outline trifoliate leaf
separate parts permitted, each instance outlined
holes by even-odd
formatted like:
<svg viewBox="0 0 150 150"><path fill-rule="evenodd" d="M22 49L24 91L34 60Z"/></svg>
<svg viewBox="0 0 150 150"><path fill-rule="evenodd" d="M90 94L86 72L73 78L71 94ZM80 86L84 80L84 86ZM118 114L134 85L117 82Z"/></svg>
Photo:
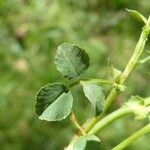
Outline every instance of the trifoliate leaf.
<svg viewBox="0 0 150 150"><path fill-rule="evenodd" d="M145 24L147 23L147 19L141 14L139 12L135 10L126 9L131 16L132 16L139 21L143 21Z"/></svg>
<svg viewBox="0 0 150 150"><path fill-rule="evenodd" d="M100 150L100 140L97 136L93 135L84 135L86 136L82 136L75 142L73 150Z"/></svg>
<svg viewBox="0 0 150 150"><path fill-rule="evenodd" d="M89 64L89 57L87 53L82 49L77 46L71 44L65 43L58 47L57 53L55 58L55 62L57 70L64 76L69 79L73 79L78 77L88 68Z"/></svg>
<svg viewBox="0 0 150 150"><path fill-rule="evenodd" d="M64 85L60 84L49 84L40 89L39 93L38 91L35 107L36 107L36 112L39 116L39 119L43 120L52 121L59 121L66 118L70 113L72 108L73 102L73 98L71 93L67 91L66 87Z"/></svg>
<svg viewBox="0 0 150 150"><path fill-rule="evenodd" d="M96 116L100 114L102 112L104 103L105 103L105 96L103 92L103 88L99 85L93 82L89 81L82 81L80 82L83 87L83 90L85 95L89 100L92 104L94 108L94 113Z"/></svg>

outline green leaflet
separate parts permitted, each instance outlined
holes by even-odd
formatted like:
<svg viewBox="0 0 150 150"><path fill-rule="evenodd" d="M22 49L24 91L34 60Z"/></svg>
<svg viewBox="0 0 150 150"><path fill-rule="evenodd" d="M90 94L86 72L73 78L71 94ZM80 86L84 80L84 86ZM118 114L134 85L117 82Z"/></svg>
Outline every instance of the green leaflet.
<svg viewBox="0 0 150 150"><path fill-rule="evenodd" d="M36 113L39 115L39 119L43 120L52 121L59 121L66 118L70 113L72 108L73 102L73 98L71 92L68 92L65 86L61 84L56 84L56 83L54 84L49 84L40 89L39 93L38 91L35 107L36 107Z"/></svg>
<svg viewBox="0 0 150 150"><path fill-rule="evenodd" d="M82 49L77 46L71 44L65 43L61 45L58 48L55 59L55 62L57 70L64 76L69 79L73 79L78 77L88 68L89 64L89 57L87 53Z"/></svg>
<svg viewBox="0 0 150 150"><path fill-rule="evenodd" d="M97 136L93 135L84 135L86 136L82 136L75 142L73 150L100 150L100 140Z"/></svg>
<svg viewBox="0 0 150 150"><path fill-rule="evenodd" d="M145 24L147 23L147 19L141 14L139 12L135 10L126 9L131 16L132 16L139 21L143 21Z"/></svg>
<svg viewBox="0 0 150 150"><path fill-rule="evenodd" d="M94 108L94 113L96 116L100 114L102 112L104 103L105 103L105 96L103 92L103 90L101 86L93 82L89 81L82 81L80 82L83 87L83 90L85 95L89 100L92 104Z"/></svg>

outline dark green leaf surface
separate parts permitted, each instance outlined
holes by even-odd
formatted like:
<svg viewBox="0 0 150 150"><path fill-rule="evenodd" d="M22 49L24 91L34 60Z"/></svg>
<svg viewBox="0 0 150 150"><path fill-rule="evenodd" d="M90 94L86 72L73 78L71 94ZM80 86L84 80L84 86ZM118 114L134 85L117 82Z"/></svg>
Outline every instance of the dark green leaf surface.
<svg viewBox="0 0 150 150"><path fill-rule="evenodd" d="M85 95L89 100L92 104L94 108L94 113L96 116L100 114L102 112L104 103L105 103L105 96L103 92L103 90L101 86L93 82L89 81L81 81L83 82L79 82L82 84L84 93L85 93Z"/></svg>
<svg viewBox="0 0 150 150"><path fill-rule="evenodd" d="M39 119L43 120L52 121L59 121L66 118L70 113L72 108L73 102L73 98L71 93L67 91L66 87L64 85L60 84L49 84L42 88L41 89L38 93L37 96L36 103L35 108L36 106L36 112L39 116Z"/></svg>
<svg viewBox="0 0 150 150"><path fill-rule="evenodd" d="M88 68L89 64L89 58L87 53L82 49L77 46L70 44L65 43L58 47L57 53L55 58L55 62L57 70L64 76L68 78L69 79L77 78L78 77Z"/></svg>
<svg viewBox="0 0 150 150"><path fill-rule="evenodd" d="M86 136L81 136L76 142L74 145L74 146L73 150L100 150L100 140L97 136L93 135L84 135Z"/></svg>

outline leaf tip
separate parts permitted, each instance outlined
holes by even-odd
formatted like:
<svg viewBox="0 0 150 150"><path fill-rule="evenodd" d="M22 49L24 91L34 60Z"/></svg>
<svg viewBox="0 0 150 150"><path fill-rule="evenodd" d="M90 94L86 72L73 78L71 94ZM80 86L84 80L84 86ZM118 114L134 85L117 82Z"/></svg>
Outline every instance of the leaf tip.
<svg viewBox="0 0 150 150"><path fill-rule="evenodd" d="M127 12L131 10L127 8L126 8L125 9Z"/></svg>

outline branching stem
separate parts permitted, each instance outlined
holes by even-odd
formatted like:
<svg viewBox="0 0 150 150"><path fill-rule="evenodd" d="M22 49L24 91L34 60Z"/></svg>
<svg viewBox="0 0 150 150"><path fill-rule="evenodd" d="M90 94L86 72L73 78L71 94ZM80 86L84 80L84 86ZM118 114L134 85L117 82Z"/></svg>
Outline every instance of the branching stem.
<svg viewBox="0 0 150 150"><path fill-rule="evenodd" d="M126 107L128 108L125 107L123 107L119 109L110 114L95 124L91 130L90 130L88 134L95 134L99 132L101 130L106 126L108 125L119 118L124 116L128 114L134 113L134 110L130 108Z"/></svg>
<svg viewBox="0 0 150 150"><path fill-rule="evenodd" d="M127 109L120 109L109 115L103 119L102 119L114 101L120 93L121 91L117 86L113 86L113 87L106 99L106 100L103 111L98 117L93 117L87 124L86 122L86 127L84 128L84 132L86 132L88 134L93 134L98 132L99 131L108 124L112 122L114 120L127 114L132 113L132 111ZM116 85L120 85L124 84L124 83L132 71L136 64L137 64L145 46L148 36L150 33L150 15L146 22L146 24L142 30L141 34L134 51L122 74L120 75L119 80L116 81ZM137 138L150 131L150 125L148 125L146 126L137 132L117 146L112 149L115 150L119 150L127 146L132 142L137 139ZM72 146L75 141L78 137L75 135L70 144L67 150L72 150ZM104 80L98 79L97 78L97 82L99 80L100 83L104 83L113 84L111 83L105 82ZM93 82L95 80L94 78ZM83 127L85 125L84 123ZM100 120L102 121L99 121Z"/></svg>
<svg viewBox="0 0 150 150"><path fill-rule="evenodd" d="M122 142L113 148L112 150L121 150L125 148L126 147L139 138L145 134L150 132L150 124L149 124L145 126L133 134Z"/></svg>
<svg viewBox="0 0 150 150"><path fill-rule="evenodd" d="M143 29L139 39L132 56L129 61L125 68L124 72L123 73L120 77L119 84L123 84L126 80L129 75L138 61L139 58L142 53L149 34L149 30L148 32L147 29L150 30L148 29L150 25L150 16L147 21L147 23L145 27ZM97 122L103 117L112 104L113 102L120 93L120 90L118 88L114 87L113 88L110 93L106 99L106 104L105 102L103 113L101 114L96 118L92 118L89 122L86 128L85 129L86 132L88 133L90 130L95 124Z"/></svg>
<svg viewBox="0 0 150 150"><path fill-rule="evenodd" d="M69 84L69 88L73 87L78 84L79 84L80 81L89 81L98 83L103 84L107 84L112 85L115 83L113 81L109 80L102 79L90 78L81 78L81 79L73 81L73 82Z"/></svg>

